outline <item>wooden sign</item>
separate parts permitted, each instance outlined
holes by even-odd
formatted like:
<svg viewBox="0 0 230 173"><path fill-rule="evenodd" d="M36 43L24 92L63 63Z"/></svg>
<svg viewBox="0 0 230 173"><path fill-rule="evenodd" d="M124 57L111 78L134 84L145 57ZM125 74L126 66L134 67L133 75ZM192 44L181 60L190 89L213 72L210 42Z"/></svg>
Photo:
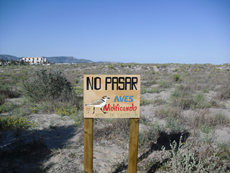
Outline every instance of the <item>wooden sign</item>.
<svg viewBox="0 0 230 173"><path fill-rule="evenodd" d="M84 75L84 118L140 118L140 75Z"/></svg>
<svg viewBox="0 0 230 173"><path fill-rule="evenodd" d="M84 173L93 173L93 118L130 118L129 148L128 173L133 173L137 172L138 141L139 122L140 114L140 75L84 75Z"/></svg>

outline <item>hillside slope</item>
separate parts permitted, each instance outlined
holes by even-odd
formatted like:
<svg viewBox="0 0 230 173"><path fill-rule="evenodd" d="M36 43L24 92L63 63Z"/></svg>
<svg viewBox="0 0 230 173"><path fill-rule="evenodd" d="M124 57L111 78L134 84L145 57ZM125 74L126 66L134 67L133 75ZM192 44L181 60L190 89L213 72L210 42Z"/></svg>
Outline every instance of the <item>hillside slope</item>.
<svg viewBox="0 0 230 173"><path fill-rule="evenodd" d="M49 62L54 63L54 62L57 63L85 63L92 62L91 60L81 59L77 59L71 56L56 56L52 57L45 57Z"/></svg>
<svg viewBox="0 0 230 173"><path fill-rule="evenodd" d="M51 57L45 57L43 58L47 58L48 61L52 63L86 63L93 62L93 61L85 59L78 59L71 56L55 56ZM10 55L2 54L0 55L0 59L7 60L19 60L23 57L18 57Z"/></svg>
<svg viewBox="0 0 230 173"><path fill-rule="evenodd" d="M0 54L0 59L7 60L20 60L21 58L15 56L3 54L1 56Z"/></svg>

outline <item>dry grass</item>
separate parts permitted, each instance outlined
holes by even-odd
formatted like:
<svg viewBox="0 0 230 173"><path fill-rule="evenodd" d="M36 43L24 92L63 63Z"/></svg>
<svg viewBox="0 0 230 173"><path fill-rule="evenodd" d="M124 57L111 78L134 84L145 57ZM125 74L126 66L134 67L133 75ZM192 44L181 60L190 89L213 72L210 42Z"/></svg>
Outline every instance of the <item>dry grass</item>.
<svg viewBox="0 0 230 173"><path fill-rule="evenodd" d="M163 107L155 109L154 114L156 117L161 119L166 118L181 118L181 109L178 107L173 107L175 108L171 107Z"/></svg>
<svg viewBox="0 0 230 173"><path fill-rule="evenodd" d="M181 133L188 129L209 133L210 129L214 129L220 126L230 126L230 121L228 116L223 113L222 109L229 109L230 90L229 73L226 69L229 69L230 65L226 64L221 66L206 64L139 64L131 63L127 64L93 63L88 64L76 64L66 65L68 64L45 66L0 67L3 72L0 75L0 80L5 84L0 86L0 104L4 102L5 98L16 97L12 92L19 90L17 84L32 78L33 71L47 70L49 71L60 70L70 83L73 91L82 96L83 78L83 74L141 74L142 89L141 106L149 104L154 106L163 105L154 110L155 117L166 120L166 126L160 125L142 115L140 121L145 130L139 132L139 145L141 153L149 149L150 145L157 141L160 133L163 133L169 136L175 133ZM67 100L61 96L56 99L48 99L37 102L25 102L17 107L12 107L13 111L4 104L4 112L18 114L25 116L31 113L39 113L43 112L56 113L63 115L74 116L77 121L82 122L83 116L75 116L78 112L72 111L76 109L82 111L82 98L70 94ZM118 140L122 141L118 145L127 144L129 132L129 119L94 119L94 138L99 144L102 140L113 141ZM203 160L208 158L204 156L211 156L216 149L212 148L205 150L197 150L194 155L195 159L203 158ZM225 149L218 153L220 160L229 159L229 150ZM167 96L164 94L174 88L176 89L171 93L170 100L166 100ZM153 95L153 98L159 95L162 99L145 99L145 93L148 97ZM189 117L185 119L182 115L185 111L192 112ZM176 157L170 157L168 161L174 161L179 164L180 159L176 162ZM184 150L180 150L183 158L178 158L184 160L188 155L183 155ZM218 109L217 113L212 113L210 107ZM169 172L173 172L172 165L168 167ZM200 148L199 144L194 144L193 148ZM82 128L82 123L78 124L77 128ZM191 156L190 161L185 163L188 165L191 164ZM77 153L73 159L78 159ZM8 91L3 88L10 88ZM161 165L161 170L165 167ZM213 93L217 92L215 97ZM83 136L79 139L82 141ZM146 117L152 117L148 115Z"/></svg>
<svg viewBox="0 0 230 173"><path fill-rule="evenodd" d="M129 119L99 119L96 123L95 127L96 126L105 126L102 128L95 128L94 131L94 139L97 140L105 139L109 140L114 139L119 137L124 139L128 139L129 127Z"/></svg>
<svg viewBox="0 0 230 173"><path fill-rule="evenodd" d="M162 150L164 151L160 154L162 155L166 155L168 158L168 160L161 169L161 170L169 172L175 172L179 173L190 172L216 172L220 173L229 172L229 166L228 168L229 161L227 161L225 155L224 157L222 156L223 150L218 151L213 148L210 146L204 146L197 149L193 149L197 146L192 145L188 146L187 144L187 148L184 147L182 142L179 143L179 147L176 146L178 145L175 141L170 144L173 149L171 154L169 151ZM229 150L226 151L229 153Z"/></svg>
<svg viewBox="0 0 230 173"><path fill-rule="evenodd" d="M214 114L213 117L213 122L215 122L211 125L226 125L230 126L230 120L225 114L221 112L218 112Z"/></svg>
<svg viewBox="0 0 230 173"><path fill-rule="evenodd" d="M217 90L216 98L220 100L223 100L230 99L230 82L225 83L218 91Z"/></svg>
<svg viewBox="0 0 230 173"><path fill-rule="evenodd" d="M196 111L193 115L192 114L190 120L187 122L189 126L193 127L194 129L198 128L202 125L208 125L212 127L219 125L228 125L229 127L230 120L224 113L220 112L212 114L210 112L208 109L202 109L204 110L200 110Z"/></svg>
<svg viewBox="0 0 230 173"><path fill-rule="evenodd" d="M5 99L10 98L15 98L19 96L19 92L16 90L12 88L6 87L1 87L0 85L0 105L2 105L5 101Z"/></svg>

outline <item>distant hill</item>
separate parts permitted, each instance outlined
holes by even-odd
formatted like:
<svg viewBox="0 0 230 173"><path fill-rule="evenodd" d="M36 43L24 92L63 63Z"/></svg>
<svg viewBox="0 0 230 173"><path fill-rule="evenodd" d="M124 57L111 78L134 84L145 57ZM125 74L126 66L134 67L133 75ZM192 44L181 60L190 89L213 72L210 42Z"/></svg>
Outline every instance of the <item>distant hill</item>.
<svg viewBox="0 0 230 173"><path fill-rule="evenodd" d="M71 56L55 56L51 57L45 57L43 58L47 58L48 61L52 63L89 63L93 62L93 61L85 59L77 59ZM19 60L23 57L18 57L10 55L1 54L0 57L0 59L7 60Z"/></svg>
<svg viewBox="0 0 230 173"><path fill-rule="evenodd" d="M2 59L6 61L7 60L20 60L21 58L15 56L2 54L1 56L0 54L0 59Z"/></svg>
<svg viewBox="0 0 230 173"><path fill-rule="evenodd" d="M45 57L43 58L47 58L48 61L52 63L55 63L53 62L58 63L87 63L92 62L94 61L83 59L77 59L71 56L55 56L53 57Z"/></svg>

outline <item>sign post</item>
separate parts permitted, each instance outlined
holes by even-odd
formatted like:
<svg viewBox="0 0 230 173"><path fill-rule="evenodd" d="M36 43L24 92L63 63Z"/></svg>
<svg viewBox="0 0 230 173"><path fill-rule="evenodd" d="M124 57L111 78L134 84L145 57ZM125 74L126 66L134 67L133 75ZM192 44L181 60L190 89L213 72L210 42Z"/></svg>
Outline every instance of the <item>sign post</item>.
<svg viewBox="0 0 230 173"><path fill-rule="evenodd" d="M128 168L128 173L133 173L137 172L137 164L138 148L138 141L139 125L139 118L132 118L134 119L130 119L130 126L129 143L129 151Z"/></svg>
<svg viewBox="0 0 230 173"><path fill-rule="evenodd" d="M84 172L87 173L93 173L93 119L91 118L85 118L84 121Z"/></svg>
<svg viewBox="0 0 230 173"><path fill-rule="evenodd" d="M138 143L139 120L140 116L140 75L84 75L84 173L93 173L93 118L129 118L130 120L129 152L128 169L128 173L133 173L137 171L137 165Z"/></svg>

